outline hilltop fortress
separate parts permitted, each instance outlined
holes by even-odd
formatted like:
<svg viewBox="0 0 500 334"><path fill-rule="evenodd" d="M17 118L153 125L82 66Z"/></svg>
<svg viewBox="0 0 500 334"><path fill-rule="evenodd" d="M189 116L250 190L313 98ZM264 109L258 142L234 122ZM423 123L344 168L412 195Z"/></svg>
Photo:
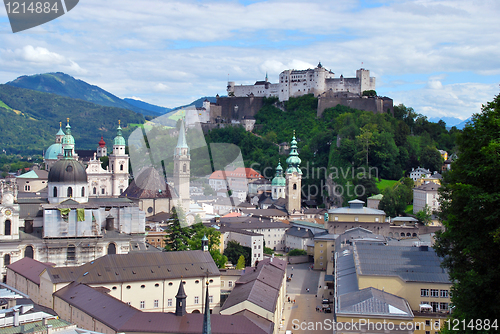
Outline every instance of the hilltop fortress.
<svg viewBox="0 0 500 334"><path fill-rule="evenodd" d="M313 94L318 97L327 92L340 93L350 93L361 96L364 91L371 90L375 90L375 78L370 76L370 71L362 68L356 71L356 78L344 78L342 74L339 78L334 78L334 73L323 67L320 62L317 67L313 69L301 70L286 70L282 72L279 77L279 83L269 83L267 75L264 81L258 81L253 85L242 85L236 86L234 82L228 82L227 92L228 96L241 97L248 97L252 95L255 97L278 97L280 101L287 101L291 97L296 97L308 94Z"/></svg>

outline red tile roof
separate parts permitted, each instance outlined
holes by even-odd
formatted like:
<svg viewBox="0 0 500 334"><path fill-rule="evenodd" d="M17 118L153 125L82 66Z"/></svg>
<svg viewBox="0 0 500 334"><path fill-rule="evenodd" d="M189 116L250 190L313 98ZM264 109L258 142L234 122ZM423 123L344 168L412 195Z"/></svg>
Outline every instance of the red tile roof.
<svg viewBox="0 0 500 334"><path fill-rule="evenodd" d="M239 167L241 168L237 168L233 171L224 171L218 170L212 173L212 174L209 179L218 179L223 180L229 178L236 178L257 179L261 179L264 177L252 168L245 168ZM225 178L224 176L225 173Z"/></svg>

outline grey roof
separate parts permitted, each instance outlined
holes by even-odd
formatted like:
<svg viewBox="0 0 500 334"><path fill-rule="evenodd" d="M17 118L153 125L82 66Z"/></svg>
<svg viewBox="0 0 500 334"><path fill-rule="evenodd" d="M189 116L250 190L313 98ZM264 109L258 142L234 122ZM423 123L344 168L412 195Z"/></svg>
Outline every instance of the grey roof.
<svg viewBox="0 0 500 334"><path fill-rule="evenodd" d="M391 219L392 222L417 222L419 221L415 218L411 217L396 217Z"/></svg>
<svg viewBox="0 0 500 334"><path fill-rule="evenodd" d="M223 222L222 226L224 226L233 229L244 229L249 230L256 229L260 229L283 228L289 228L290 225L280 222L275 222L268 220L264 220L260 221L257 219L254 219L241 222Z"/></svg>
<svg viewBox="0 0 500 334"><path fill-rule="evenodd" d="M276 258L272 259L265 259L259 262L256 268L250 267L246 268L244 274L240 277L231 293L221 309L221 311L243 302L248 301L270 312L275 312L277 305L277 299L279 294L279 290L282 284L284 284L283 280L286 267L285 261Z"/></svg>
<svg viewBox="0 0 500 334"><path fill-rule="evenodd" d="M323 225L325 224L320 224L307 221L299 220L295 220L291 221L291 223L292 226L296 226L297 225L311 227L309 228L322 229L327 230L327 228Z"/></svg>
<svg viewBox="0 0 500 334"><path fill-rule="evenodd" d="M336 273L337 277L336 288L337 293L339 296L350 292L359 291L358 282L356 274L356 269L353 255L352 250L348 249L343 252L339 253L336 262Z"/></svg>
<svg viewBox="0 0 500 334"><path fill-rule="evenodd" d="M287 217L288 215L286 212L278 209L242 209L241 211L246 214L250 214L251 216L264 217L272 217L276 216Z"/></svg>
<svg viewBox="0 0 500 334"><path fill-rule="evenodd" d="M341 295L338 301L338 313L360 314L367 315L377 315L395 317L409 317L413 318L413 314L406 301L402 298L374 288L370 287L361 290Z"/></svg>
<svg viewBox="0 0 500 334"><path fill-rule="evenodd" d="M79 267L74 267L69 269L61 268L50 268L47 270L54 280L58 280L62 279L62 283L75 280L81 283L92 284L119 282L146 281L162 279L186 277L199 277L206 276L208 271L210 276L219 276L220 274L209 252L197 251L161 252L142 252L123 254L106 255ZM59 277L54 277L54 275L59 275Z"/></svg>
<svg viewBox="0 0 500 334"><path fill-rule="evenodd" d="M127 197L137 199L168 198L172 198L171 192L169 187L163 176L153 167L147 167L140 171L136 176L134 180L124 192L119 197Z"/></svg>
<svg viewBox="0 0 500 334"><path fill-rule="evenodd" d="M286 234L289 235L301 238L313 238L314 236L310 229L298 227L293 226L286 231Z"/></svg>
<svg viewBox="0 0 500 334"><path fill-rule="evenodd" d="M314 236L314 240L334 240L338 238L340 236L337 234L331 234L325 233L327 234L318 234Z"/></svg>
<svg viewBox="0 0 500 334"><path fill-rule="evenodd" d="M448 274L441 266L441 260L432 248L428 248L397 246L386 246L379 244L355 243L354 248L359 264L359 274L370 275L399 276L403 281L438 283L450 283Z"/></svg>

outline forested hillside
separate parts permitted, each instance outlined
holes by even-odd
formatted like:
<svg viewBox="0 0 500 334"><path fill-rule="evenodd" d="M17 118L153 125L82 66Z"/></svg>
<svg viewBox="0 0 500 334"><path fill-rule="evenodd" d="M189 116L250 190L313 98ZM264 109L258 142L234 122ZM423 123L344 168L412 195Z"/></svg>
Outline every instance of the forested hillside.
<svg viewBox="0 0 500 334"><path fill-rule="evenodd" d="M264 106L255 117L257 121L254 132L263 138L258 137L238 128L213 129L207 137L207 141L234 143L240 147L247 167L253 166L267 177L271 177L280 157L278 153L278 143L289 142L295 129L299 149L303 174L303 195L327 195L326 190L330 189L330 201L340 201L332 196L334 186L337 193L342 193L344 201L359 197L365 198L370 195L378 192L375 184L376 178L398 180L414 168L419 166L427 168L432 171L441 169L442 161L438 148L451 153L455 150L455 140L459 131L454 128L448 131L444 122L436 123L429 122L426 117L403 105L396 106L394 116L387 114L376 114L340 106L325 110L321 119L316 118L317 99L310 95L285 101L280 110L276 99L267 99ZM362 185L357 188L366 190L363 196L356 196L353 189L357 185ZM281 156L281 163L285 162L287 156ZM272 173L264 168L272 167ZM324 190L318 193L319 188Z"/></svg>
<svg viewBox="0 0 500 334"><path fill-rule="evenodd" d="M1 150L5 150L6 154L21 154L26 155L39 154L54 142L56 134L59 128L59 122L63 122L63 127L65 126L66 118L70 118L70 122L77 149L95 149L102 134L106 142L110 143L116 134L117 123L120 119L126 136L132 131L128 124L144 124L143 116L127 109L100 106L92 103L48 93L43 93L32 90L5 85L0 85L0 136Z"/></svg>

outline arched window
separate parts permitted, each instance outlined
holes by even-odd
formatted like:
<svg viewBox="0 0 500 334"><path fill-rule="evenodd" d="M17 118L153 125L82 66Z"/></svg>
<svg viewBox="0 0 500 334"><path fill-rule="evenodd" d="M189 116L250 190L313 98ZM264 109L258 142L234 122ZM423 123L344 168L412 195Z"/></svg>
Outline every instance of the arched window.
<svg viewBox="0 0 500 334"><path fill-rule="evenodd" d="M295 184L293 184L293 190L296 190L297 189L297 185Z"/></svg>
<svg viewBox="0 0 500 334"><path fill-rule="evenodd" d="M124 169L124 168L123 164L120 164L120 171L123 171Z"/></svg>
<svg viewBox="0 0 500 334"><path fill-rule="evenodd" d="M33 248L32 246L28 246L25 248L25 252L24 257L33 259Z"/></svg>
<svg viewBox="0 0 500 334"><path fill-rule="evenodd" d="M11 257L10 259L10 254L5 254L4 257L4 266L10 265Z"/></svg>
<svg viewBox="0 0 500 334"><path fill-rule="evenodd" d="M70 244L67 248L67 260L70 261L75 261L76 259L76 249L75 245Z"/></svg>
<svg viewBox="0 0 500 334"><path fill-rule="evenodd" d="M97 189L95 186L93 189L93 194L95 195L97 193Z"/></svg>
<svg viewBox="0 0 500 334"><path fill-rule="evenodd" d="M67 197L72 197L73 195L72 187L68 187L67 192Z"/></svg>
<svg viewBox="0 0 500 334"><path fill-rule="evenodd" d="M53 191L53 197L57 197L57 187L54 186Z"/></svg>
<svg viewBox="0 0 500 334"><path fill-rule="evenodd" d="M82 187L81 196L84 197L85 195L85 187Z"/></svg>
<svg viewBox="0 0 500 334"><path fill-rule="evenodd" d="M183 172L185 173L187 171L187 167L186 164L183 164Z"/></svg>
<svg viewBox="0 0 500 334"><path fill-rule="evenodd" d="M110 243L108 246L108 248L107 253L110 254L116 254L116 245L114 243Z"/></svg>
<svg viewBox="0 0 500 334"><path fill-rule="evenodd" d="M4 224L4 235L11 235L11 222L10 220L6 220Z"/></svg>

